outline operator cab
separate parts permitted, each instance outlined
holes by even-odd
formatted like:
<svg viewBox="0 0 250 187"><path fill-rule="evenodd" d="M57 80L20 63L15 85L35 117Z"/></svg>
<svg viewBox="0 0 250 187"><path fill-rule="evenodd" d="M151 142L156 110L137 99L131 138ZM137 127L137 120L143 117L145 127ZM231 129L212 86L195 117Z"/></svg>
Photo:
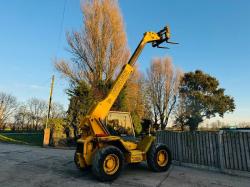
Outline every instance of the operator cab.
<svg viewBox="0 0 250 187"><path fill-rule="evenodd" d="M130 140L131 139L135 139L135 134L134 127L133 125L131 116L129 112L111 111L110 111L106 119L106 121L107 127L111 135L117 136L121 136L122 138L126 140L126 139Z"/></svg>

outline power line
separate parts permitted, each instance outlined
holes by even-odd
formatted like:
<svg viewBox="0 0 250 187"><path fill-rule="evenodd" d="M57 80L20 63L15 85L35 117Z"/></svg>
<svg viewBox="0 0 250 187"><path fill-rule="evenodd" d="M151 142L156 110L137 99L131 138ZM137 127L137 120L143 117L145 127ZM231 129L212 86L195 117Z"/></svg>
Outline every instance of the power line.
<svg viewBox="0 0 250 187"><path fill-rule="evenodd" d="M58 43L56 54L58 53L61 42L61 37L63 29L64 18L65 16L65 12L67 1L68 0L64 0L64 4L63 9L62 17L59 30Z"/></svg>

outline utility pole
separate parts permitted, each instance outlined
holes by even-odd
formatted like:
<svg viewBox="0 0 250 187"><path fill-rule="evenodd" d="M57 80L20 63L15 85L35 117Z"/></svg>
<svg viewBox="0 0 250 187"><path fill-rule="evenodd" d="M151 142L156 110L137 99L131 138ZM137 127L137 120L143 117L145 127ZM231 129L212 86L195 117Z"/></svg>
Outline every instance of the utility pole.
<svg viewBox="0 0 250 187"><path fill-rule="evenodd" d="M50 91L49 99L48 106L48 112L46 121L46 125L45 128L47 128L49 119L50 117L51 106L52 100L53 91L54 85L54 74L52 77Z"/></svg>
<svg viewBox="0 0 250 187"><path fill-rule="evenodd" d="M52 99L54 85L54 81L55 77L53 74L51 82L50 91L48 106L48 112L47 116L46 123L44 131L44 137L43 144L44 146L48 146L50 141L50 128L48 128L48 124L50 116L51 107Z"/></svg>

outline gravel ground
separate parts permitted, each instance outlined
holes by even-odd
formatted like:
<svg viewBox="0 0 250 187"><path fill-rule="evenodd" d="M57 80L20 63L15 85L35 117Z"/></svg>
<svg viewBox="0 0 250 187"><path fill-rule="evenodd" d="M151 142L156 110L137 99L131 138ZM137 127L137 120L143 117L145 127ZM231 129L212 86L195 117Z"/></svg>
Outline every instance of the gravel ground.
<svg viewBox="0 0 250 187"><path fill-rule="evenodd" d="M206 186L217 186L230 187L232 186L239 187L243 186L250 187L250 178L239 177L227 175L215 172L208 171L184 167L172 166L168 172L160 173L155 173L148 170L147 165L143 163L136 167L129 166L125 167L119 178L113 182L109 183L103 183L98 181L92 176L91 172L81 172L74 166L73 159L74 150L67 150L37 147L33 146L19 145L0 143L0 186L3 187L13 186L24 187L34 186L47 187L54 187L58 186L62 187L91 186L102 187L117 186L121 187L130 186L143 186L147 187L154 186L174 187L185 186L197 186L201 187Z"/></svg>

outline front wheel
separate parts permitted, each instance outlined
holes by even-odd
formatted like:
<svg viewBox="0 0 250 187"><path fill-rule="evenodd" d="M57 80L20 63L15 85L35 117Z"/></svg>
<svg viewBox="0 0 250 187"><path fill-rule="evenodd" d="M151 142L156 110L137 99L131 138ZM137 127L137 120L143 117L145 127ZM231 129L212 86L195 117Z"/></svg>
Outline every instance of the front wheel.
<svg viewBox="0 0 250 187"><path fill-rule="evenodd" d="M111 146L107 146L97 151L94 156L92 162L92 172L97 178L98 179L102 181L111 181L117 178L119 175L123 167L124 158L122 152L117 147Z"/></svg>
<svg viewBox="0 0 250 187"><path fill-rule="evenodd" d="M172 159L170 150L169 150L167 146L163 144L157 144L153 143L150 148L148 152L147 153L147 162L150 169L154 171L159 172L167 171L169 168L171 164Z"/></svg>

